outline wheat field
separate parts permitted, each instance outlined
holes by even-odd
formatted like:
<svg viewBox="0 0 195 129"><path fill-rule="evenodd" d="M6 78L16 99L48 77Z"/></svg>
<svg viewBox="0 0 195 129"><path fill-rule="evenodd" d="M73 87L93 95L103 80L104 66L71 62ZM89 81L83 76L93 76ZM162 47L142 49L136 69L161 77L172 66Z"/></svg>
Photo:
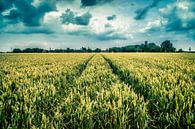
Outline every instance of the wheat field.
<svg viewBox="0 0 195 129"><path fill-rule="evenodd" d="M138 129L152 128L156 129L163 128L195 128L195 54L185 53L180 54L176 53L88 53L50 54L0 54L0 126L2 129L23 128L60 129L64 128L71 129L125 129L134 128Z"/></svg>

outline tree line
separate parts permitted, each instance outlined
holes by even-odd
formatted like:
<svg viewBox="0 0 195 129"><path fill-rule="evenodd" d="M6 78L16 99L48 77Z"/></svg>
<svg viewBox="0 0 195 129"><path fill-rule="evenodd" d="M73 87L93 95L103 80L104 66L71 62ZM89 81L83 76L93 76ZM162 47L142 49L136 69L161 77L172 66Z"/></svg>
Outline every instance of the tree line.
<svg viewBox="0 0 195 129"><path fill-rule="evenodd" d="M74 52L76 53L89 52L100 52L104 51L99 48L94 49L94 50L88 47L88 48L83 47L80 49L73 49L69 48L63 49L57 49L51 50L53 49L48 50L40 48L27 48L22 50L18 48L13 49L13 51L11 52L16 53L70 53Z"/></svg>
<svg viewBox="0 0 195 129"><path fill-rule="evenodd" d="M27 48L22 50L18 48L13 49L12 53L70 53L74 52L76 53L89 52L87 53L94 52L176 52L176 50L176 49L173 45L170 40L165 40L165 41L160 44L161 45L157 45L154 43L148 43L148 41L146 41L142 44L138 45L130 45L122 47L115 47L109 48L105 50L101 50L100 48L92 49L88 47L88 48L83 47L80 49L73 49L69 48L63 49L57 49L51 50L53 49L48 50L39 48ZM183 52L182 48L181 50L180 48L177 52Z"/></svg>

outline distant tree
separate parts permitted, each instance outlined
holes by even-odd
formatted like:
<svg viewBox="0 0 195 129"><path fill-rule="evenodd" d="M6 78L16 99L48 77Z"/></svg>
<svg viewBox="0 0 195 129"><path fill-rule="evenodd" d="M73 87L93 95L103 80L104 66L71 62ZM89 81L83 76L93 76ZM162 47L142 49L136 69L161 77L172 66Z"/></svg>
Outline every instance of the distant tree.
<svg viewBox="0 0 195 129"><path fill-rule="evenodd" d="M183 49L181 48L177 51L179 52L183 52Z"/></svg>
<svg viewBox="0 0 195 129"><path fill-rule="evenodd" d="M83 47L81 49L82 52L87 52L87 48Z"/></svg>
<svg viewBox="0 0 195 129"><path fill-rule="evenodd" d="M63 49L56 49L52 52L58 53L62 53L66 51Z"/></svg>
<svg viewBox="0 0 195 129"><path fill-rule="evenodd" d="M140 45L132 45L128 47L132 49L131 50L130 52L143 52L144 50L144 45L142 44Z"/></svg>
<svg viewBox="0 0 195 129"><path fill-rule="evenodd" d="M149 43L147 46L147 52L160 52L161 50L160 46L159 46L154 43Z"/></svg>
<svg viewBox="0 0 195 129"><path fill-rule="evenodd" d="M138 45L130 45L122 47L117 47L109 48L109 52L159 52L161 51L161 47L157 45L154 43L148 43L147 40L144 44Z"/></svg>
<svg viewBox="0 0 195 129"><path fill-rule="evenodd" d="M189 52L191 52L191 47L189 47Z"/></svg>
<svg viewBox="0 0 195 129"><path fill-rule="evenodd" d="M161 43L161 46L162 52L173 52L177 49L175 47L174 49L172 42L171 44L170 40L165 40L165 41Z"/></svg>
<svg viewBox="0 0 195 129"><path fill-rule="evenodd" d="M144 50L144 52L148 52L149 50L148 45L148 41L145 41L144 46L143 52Z"/></svg>
<svg viewBox="0 0 195 129"><path fill-rule="evenodd" d="M71 52L70 48L68 48L67 47L66 52Z"/></svg>
<svg viewBox="0 0 195 129"><path fill-rule="evenodd" d="M27 48L22 51L25 53L31 53L32 51L32 49L31 48Z"/></svg>
<svg viewBox="0 0 195 129"><path fill-rule="evenodd" d="M141 45L128 45L130 46L126 46L128 50L128 52L141 52L142 50L140 46Z"/></svg>
<svg viewBox="0 0 195 129"><path fill-rule="evenodd" d="M87 52L92 52L93 50L92 49L88 47Z"/></svg>
<svg viewBox="0 0 195 129"><path fill-rule="evenodd" d="M96 52L101 52L101 49L99 48L97 48L93 51Z"/></svg>
<svg viewBox="0 0 195 129"><path fill-rule="evenodd" d="M41 53L45 50L44 49L36 48L32 48L32 52L37 53Z"/></svg>
<svg viewBox="0 0 195 129"><path fill-rule="evenodd" d="M109 52L121 52L121 48L119 47L111 47L113 48L109 48Z"/></svg>
<svg viewBox="0 0 195 129"><path fill-rule="evenodd" d="M36 48L27 48L25 49L21 52L28 53L40 53L44 52L44 49Z"/></svg>
<svg viewBox="0 0 195 129"><path fill-rule="evenodd" d="M16 49L13 49L13 53L21 53L22 51L22 50L18 48L14 48Z"/></svg>
<svg viewBox="0 0 195 129"><path fill-rule="evenodd" d="M83 47L79 49L72 49L68 48L64 49L56 49L52 50L51 47L49 50L38 48L27 48L23 50L21 50L17 48L13 49L13 51L11 52L18 53L22 52L25 53L39 53L52 52L56 53L73 52L105 52L162 52L173 52L177 49L174 48L172 43L168 40L167 40L163 42L162 42L161 46L157 45L154 43L150 43L147 41L140 45L131 45L120 47L114 47L104 50L99 49L101 48L95 48L97 49L93 50L92 49L88 47L88 48ZM191 48L189 48L189 51L191 51ZM181 51L180 49L179 51Z"/></svg>
<svg viewBox="0 0 195 129"><path fill-rule="evenodd" d="M145 44L142 44L137 46L136 44L136 47L138 51L136 52L144 52L146 48Z"/></svg>
<svg viewBox="0 0 195 129"><path fill-rule="evenodd" d="M145 47L147 47L148 43L148 41L145 41Z"/></svg>

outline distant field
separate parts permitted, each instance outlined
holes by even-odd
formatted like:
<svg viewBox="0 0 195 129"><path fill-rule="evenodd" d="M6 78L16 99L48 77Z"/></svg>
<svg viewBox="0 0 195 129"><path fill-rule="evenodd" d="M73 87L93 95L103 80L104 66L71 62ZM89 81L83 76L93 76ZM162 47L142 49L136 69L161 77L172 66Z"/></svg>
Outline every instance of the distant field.
<svg viewBox="0 0 195 129"><path fill-rule="evenodd" d="M92 129L105 128L114 129L137 128L159 128L195 128L195 54L181 54L145 53L134 53L126 54L118 53L80 54L0 54L0 127L4 129L11 128L31 128L58 129L65 128L69 129L74 128Z"/></svg>

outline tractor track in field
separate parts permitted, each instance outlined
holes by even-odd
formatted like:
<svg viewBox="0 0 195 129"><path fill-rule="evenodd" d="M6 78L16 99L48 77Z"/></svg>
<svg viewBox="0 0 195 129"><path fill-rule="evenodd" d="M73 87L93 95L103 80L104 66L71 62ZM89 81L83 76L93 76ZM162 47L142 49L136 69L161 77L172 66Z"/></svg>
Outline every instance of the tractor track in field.
<svg viewBox="0 0 195 129"><path fill-rule="evenodd" d="M60 105L63 100L68 94L67 92L73 87L76 85L75 80L80 77L85 69L86 69L87 65L90 61L95 55L96 54L92 55L92 56L82 63L76 66L77 72L76 71L73 75L72 73L64 77L64 75L59 76L60 80L58 81L63 82L63 78L64 80L65 78L66 82L67 83L58 85L59 87L54 95L48 98L49 97L40 99L42 100L37 100L35 103L36 106L37 104L37 107L34 107L41 112L42 112L48 116L50 116L51 121L53 121L54 115L55 117L55 112L58 106L60 106ZM49 107L47 109L43 108L45 107ZM46 102L47 103L42 103L42 102ZM69 87L68 88L68 89L65 88ZM40 117L42 116L37 116Z"/></svg>
<svg viewBox="0 0 195 129"><path fill-rule="evenodd" d="M131 76L134 76L129 72L125 73L124 71L120 69L120 67L113 63L112 60L104 55L101 56L107 61L107 62L110 66L114 74L119 77L120 80L126 84L131 86L133 91L138 95L144 97L145 102L148 102L147 107L148 111L147 111L150 118L148 125L149 128L155 128L153 127L158 126L160 128L164 128L164 126L163 121L160 121L157 119L160 114L161 116L161 112L155 112L159 110L158 109L157 105L159 104L158 99L151 99L150 85L144 87L142 83L139 82L139 80ZM174 126L173 124L172 126ZM184 125L183 127L185 127Z"/></svg>
<svg viewBox="0 0 195 129"><path fill-rule="evenodd" d="M19 96L19 98L14 101L10 104L6 105L6 108L1 110L5 110L5 114L8 114L5 119L3 119L0 123L0 127L8 128L7 127L2 125L7 121L11 123L12 116L10 115L15 114L14 110L12 110L12 105L15 104L15 105L20 103L21 107L17 112L20 117L22 118L17 125L19 129L20 128L32 128L33 124L35 128L39 127L35 125L40 125L42 124L43 116L46 116L50 123L52 123L46 128L50 128L53 126L54 122L59 122L55 120L55 115L58 110L62 104L63 103L63 99L67 96L67 91L68 93L75 84L75 80L79 77L80 77L84 70L86 69L87 65L94 56L94 53L93 55L87 58L82 62L73 67L72 69L75 72L65 73L65 76L62 70L61 74L57 77L60 78L52 83L55 87L55 93L52 95L44 96L44 95L40 93L38 97L35 98L35 100L32 104L32 106L28 107L29 106L29 102L24 100L24 98L23 94ZM33 112L33 117L30 119L24 119L26 118L28 114L26 112L27 109ZM15 97L19 92L18 93L15 89L13 93ZM9 109L8 111L7 113L7 109ZM60 112L62 112L61 109Z"/></svg>
<svg viewBox="0 0 195 129"><path fill-rule="evenodd" d="M92 56L82 63L76 66L77 70L78 71L74 74L71 74L67 76L66 77L67 82L70 86L75 84L75 80L80 77L86 68L88 64L95 55L92 55ZM60 90L60 92L64 92L64 90ZM63 75L62 78L63 80Z"/></svg>
<svg viewBox="0 0 195 129"><path fill-rule="evenodd" d="M71 86L72 85L76 84L75 83L75 80L81 76L83 72L86 68L91 59L95 56L93 54L91 57L82 63L76 66L77 70L78 71L73 74L71 74L67 76L66 77L67 82L66 83ZM64 90L62 89L66 87L61 86L61 90L59 89L60 94L63 95L64 95ZM63 79L63 75L60 80L61 82ZM63 99L63 96L62 97Z"/></svg>
<svg viewBox="0 0 195 129"><path fill-rule="evenodd" d="M146 92L150 89L149 88L144 90L146 90L145 94L146 93L144 96L141 91L135 88L137 87L141 87L141 84L137 81L139 80L134 79L130 76L126 75L125 74L122 70L113 63L111 59L107 58L105 55L101 55L106 61L109 65L112 70L113 74L117 76L119 78L120 82L125 84L129 86L131 86L132 90L138 95L141 97L143 97L145 102L149 101L150 103L149 98L149 94L146 94L149 92ZM148 111L148 115L151 117L149 118L153 118L151 116L155 115L154 114L152 110L152 109L149 108ZM150 121L149 123L149 127L151 125L152 128L152 125L155 124Z"/></svg>
<svg viewBox="0 0 195 129"><path fill-rule="evenodd" d="M145 102L148 102L147 106L148 110L148 114L150 118L150 120L148 124L148 127L152 128L155 127L156 123L158 126L159 124L163 127L160 123L156 122L153 122L156 120L154 120L155 115L159 115L157 114L153 111L154 104L151 100L150 102L149 92L147 91L151 90L147 87L147 90L146 88L141 90L138 89L141 87L142 87L142 85L139 81L134 78L129 74L130 75L126 75L118 66L113 63L111 59L108 58L104 55L101 56L106 60L106 61L109 65L113 72L113 74L114 74L119 78L121 82L125 83L127 85L131 86L132 90L138 95L142 97L143 97ZM143 94L144 92L144 96ZM158 101L157 99L156 101Z"/></svg>
<svg viewBox="0 0 195 129"><path fill-rule="evenodd" d="M115 118L116 121L116 115L113 114L114 111L118 115L123 112L130 114L125 116L121 115L124 117L125 121L128 121L128 125L126 122L122 123L129 127L136 128L138 122L141 125L136 119L137 115L140 118L141 115L139 114L142 110L142 108L138 109L137 107L145 107L146 104L143 100L143 98L139 99L137 95L126 85L123 83L117 75L113 73L112 69L109 64L103 57L101 54L97 54L88 64L86 69L77 82L78 87L74 89L70 96L74 96L78 96L78 98L76 97L72 99L74 97L68 97L72 100L67 101L67 107L71 106L74 110L70 110L72 115L73 114L78 113L77 111L82 109L82 111L85 111L88 106L92 108L86 112L89 112L91 119L95 122L93 126L94 128L98 128L98 124L96 120L94 119L99 119L103 125L102 127L106 128L107 127L113 128L112 123L111 125L107 125L110 122L111 124ZM102 121L101 121L100 117L102 115L103 116L108 118L108 116L113 118L113 120L108 120L109 122L106 124ZM78 119L77 116L68 116L70 117L65 117L65 124L67 121L67 127L68 127L73 125L68 125L68 124L67 120L71 118L74 121ZM126 108L122 109L120 107L118 104L120 102L124 103L124 104ZM121 92L125 92L123 93L129 92L128 97L120 94ZM110 103L108 104L113 106L105 107L104 105L106 103ZM76 108L73 104L70 103L79 103ZM96 110L99 111L97 112L102 111L102 113L101 114L97 114ZM148 120L142 120L143 123ZM116 108L112 107L116 104ZM143 108L144 111L147 108ZM99 105L101 106L97 106L97 104ZM131 107L131 109L127 108ZM79 97L78 95L80 92ZM66 112L65 108L64 109Z"/></svg>
<svg viewBox="0 0 195 129"><path fill-rule="evenodd" d="M128 74L123 71L118 67L120 66L115 65L112 61L112 60L108 58L104 55L101 56L106 60L106 61L109 65L112 70L113 74L115 74L120 80L122 82L125 84L129 85L137 95L142 96L143 96L143 97L145 101L149 101L149 96L148 91L151 89L147 88L141 90L143 91L139 90L138 86L139 87L142 87L142 84L135 78L133 78L130 72ZM144 91L144 96L143 94Z"/></svg>
<svg viewBox="0 0 195 129"><path fill-rule="evenodd" d="M119 69L115 64L112 63L114 62L110 61L112 60L108 58L103 55L102 56L106 61L109 65L112 70L113 74L115 74L120 80L122 82L128 85L132 85L131 86L136 94L137 94L141 96L143 95L139 92L139 91L134 88L134 85L140 85L138 81L134 79L129 76L128 78L121 69L120 71L120 67ZM146 101L147 99L147 97L145 96L143 96Z"/></svg>

